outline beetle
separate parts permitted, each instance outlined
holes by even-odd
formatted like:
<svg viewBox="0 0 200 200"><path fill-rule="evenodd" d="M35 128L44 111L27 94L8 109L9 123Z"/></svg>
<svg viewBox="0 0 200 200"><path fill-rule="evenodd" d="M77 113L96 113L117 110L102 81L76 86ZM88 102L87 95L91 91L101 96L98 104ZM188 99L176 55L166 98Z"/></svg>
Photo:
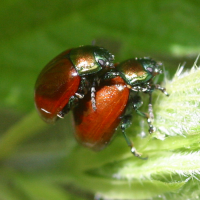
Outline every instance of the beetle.
<svg viewBox="0 0 200 200"><path fill-rule="evenodd" d="M91 89L91 98L93 109L96 109L95 102L95 84L100 82L106 72L108 72L113 66L114 55L110 53L104 48L96 46L91 45L88 45L70 49L63 52L57 56L46 65L41 72L38 77L35 84L35 96L34 94L36 108L39 114L44 121L48 123L53 123L59 118L63 118L66 113L71 109L77 105L79 99L83 98L86 93Z"/></svg>
<svg viewBox="0 0 200 200"><path fill-rule="evenodd" d="M117 76L120 76L125 82L128 88L129 88L133 91L138 92L142 92L148 94L149 96L148 113L146 113L140 112L137 108L136 111L137 113L142 116L146 118L149 125L149 131L150 133L154 132L154 128L151 123L154 117L153 113L152 104L152 92L156 89L160 90L162 92L167 96L169 96L169 95L166 91L166 89L157 84L153 84L153 79L156 75L161 74L162 74L162 69L163 65L161 62L157 62L149 57L145 57L141 58L134 58L126 60L116 65L115 72L111 71L107 73L107 77L109 78ZM140 104L138 101L138 105ZM141 103L142 105L142 100Z"/></svg>
<svg viewBox="0 0 200 200"><path fill-rule="evenodd" d="M86 95L85 98L80 100L78 105L73 109L73 113L75 128L75 136L78 141L85 146L97 151L103 149L111 139L115 130L121 121L120 117L123 113L128 101L129 95L129 90L126 85L122 78L118 76L112 79L106 80L100 83L100 85L97 89L96 94L96 104L97 110L92 109L92 103L89 95Z"/></svg>
<svg viewBox="0 0 200 200"><path fill-rule="evenodd" d="M168 95L165 89L159 85L153 84L153 77L161 73L161 64L149 58L143 58L139 59L130 59L119 64L115 67L120 71L114 73L109 72L109 79L101 82L96 92L96 110L92 109L92 104L90 100L90 96L88 95L83 99L80 100L78 106L73 109L73 115L75 131L75 137L82 145L97 151L104 149L111 141L117 128L120 127L128 145L131 149L131 151L135 156L140 157L141 155L136 150L131 140L126 136L126 129L131 125L132 121L133 109L138 114L146 118L149 126L149 132L152 133L154 129L151 123L153 113L151 101L151 95L154 90L157 89ZM141 112L139 109L142 105L142 100L140 96L140 92L146 93L150 96L149 101L150 106L149 107L148 113ZM136 81L130 81L131 78ZM124 76L121 74L124 73Z"/></svg>

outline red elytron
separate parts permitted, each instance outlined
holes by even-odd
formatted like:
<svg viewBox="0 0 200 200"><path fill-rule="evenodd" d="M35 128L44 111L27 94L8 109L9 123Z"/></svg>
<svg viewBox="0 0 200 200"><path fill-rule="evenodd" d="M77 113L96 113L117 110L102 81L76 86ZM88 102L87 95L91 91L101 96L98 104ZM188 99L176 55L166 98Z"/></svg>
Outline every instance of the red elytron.
<svg viewBox="0 0 200 200"><path fill-rule="evenodd" d="M118 76L118 77L102 82L97 89L96 96L96 105L97 109L95 111L92 107L91 99L90 95L86 95L85 98L80 100L78 106L74 108L73 113L74 120L75 126L75 137L81 144L94 150L101 150L108 145L111 140L116 129L121 121L121 117L124 113L124 111L128 102L129 96L129 90L126 85L122 78Z"/></svg>
<svg viewBox="0 0 200 200"><path fill-rule="evenodd" d="M35 89L35 102L38 112L44 121L50 123L55 121L59 112L63 110L63 109L69 101L70 97L76 94L80 84L81 78L77 73L71 61L63 56L69 54L70 50L64 52L58 56L49 63L45 67L40 74L36 82Z"/></svg>

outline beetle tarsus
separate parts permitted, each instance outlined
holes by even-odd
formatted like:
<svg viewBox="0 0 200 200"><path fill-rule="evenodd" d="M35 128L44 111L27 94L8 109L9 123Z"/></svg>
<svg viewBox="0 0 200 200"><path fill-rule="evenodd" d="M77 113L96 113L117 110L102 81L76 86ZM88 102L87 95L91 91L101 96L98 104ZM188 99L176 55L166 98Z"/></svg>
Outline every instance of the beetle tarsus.
<svg viewBox="0 0 200 200"><path fill-rule="evenodd" d="M167 96L169 96L169 94L166 90L166 88L162 87L158 84L157 84L154 86L156 87L154 88L159 90Z"/></svg>
<svg viewBox="0 0 200 200"><path fill-rule="evenodd" d="M149 124L149 132L151 135L154 131L155 133L156 128L150 123Z"/></svg>
<svg viewBox="0 0 200 200"><path fill-rule="evenodd" d="M128 145L131 149L131 153L135 156L141 159L145 160L149 157L144 157L140 156L143 155L135 150L137 149L135 148L133 143L130 139L126 134L125 131L125 126L124 128L123 123L121 126L122 132Z"/></svg>
<svg viewBox="0 0 200 200"><path fill-rule="evenodd" d="M64 119L64 115L65 115L61 110L57 115L57 117L61 118L59 119Z"/></svg>
<svg viewBox="0 0 200 200"><path fill-rule="evenodd" d="M76 93L75 92L75 96L79 98L79 99L83 99L84 98L84 94Z"/></svg>
<svg viewBox="0 0 200 200"><path fill-rule="evenodd" d="M147 160L149 158L147 157L142 157L142 154L136 151L135 147L131 147L131 152L134 156L139 158L143 160Z"/></svg>

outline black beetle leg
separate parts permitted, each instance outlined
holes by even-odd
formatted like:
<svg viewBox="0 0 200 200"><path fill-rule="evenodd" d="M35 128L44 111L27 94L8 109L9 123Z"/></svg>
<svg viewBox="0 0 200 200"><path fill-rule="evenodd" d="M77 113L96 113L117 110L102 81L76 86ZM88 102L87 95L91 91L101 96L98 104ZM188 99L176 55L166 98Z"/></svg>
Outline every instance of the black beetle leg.
<svg viewBox="0 0 200 200"><path fill-rule="evenodd" d="M103 78L104 80L114 78L118 76L119 76L119 72L107 72L104 76Z"/></svg>
<svg viewBox="0 0 200 200"><path fill-rule="evenodd" d="M58 117L62 119L64 118L65 113L62 111L61 111L57 114L57 118Z"/></svg>
<svg viewBox="0 0 200 200"><path fill-rule="evenodd" d="M70 98L68 103L57 115L57 117L63 119L65 115L66 114L72 109L76 106L77 106L79 99L80 99L84 98L84 94L78 93L74 93L76 94L70 97L72 98Z"/></svg>
<svg viewBox="0 0 200 200"><path fill-rule="evenodd" d="M126 136L125 130L122 130L122 132L124 136L127 143L131 150L131 153L135 156L143 160L149 159L147 158L149 157L142 157L142 154L138 152L137 152L136 148L135 148L133 143L127 135Z"/></svg>
<svg viewBox="0 0 200 200"><path fill-rule="evenodd" d="M125 131L126 129L131 123L130 121L131 121L132 116L128 115L126 116L124 116L123 123L122 121L121 128L122 132L127 143L131 150L131 153L135 156L139 158L145 160L149 158L147 157L141 157L142 154L138 152L137 152L136 148L135 148L133 143L128 136L127 136Z"/></svg>
<svg viewBox="0 0 200 200"><path fill-rule="evenodd" d="M63 119L66 113L67 114L70 110L70 108L68 104L63 108L64 109L60 111L57 115L57 117Z"/></svg>
<svg viewBox="0 0 200 200"><path fill-rule="evenodd" d="M133 103L133 107L136 112L136 113L145 118L146 118L149 126L149 133L153 133L155 130L155 129L152 124L153 116L153 111L151 101L151 92L150 95L149 106L148 111L150 113L145 113L139 110L139 109L142 105L143 103L140 96L138 95L134 97L132 103Z"/></svg>

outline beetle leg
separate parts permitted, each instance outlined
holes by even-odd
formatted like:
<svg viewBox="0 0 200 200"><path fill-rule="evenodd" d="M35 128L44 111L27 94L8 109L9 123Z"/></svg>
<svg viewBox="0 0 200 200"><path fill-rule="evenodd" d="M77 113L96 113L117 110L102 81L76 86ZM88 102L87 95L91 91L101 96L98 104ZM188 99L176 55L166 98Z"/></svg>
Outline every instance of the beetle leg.
<svg viewBox="0 0 200 200"><path fill-rule="evenodd" d="M104 75L103 79L109 79L114 78L118 76L119 76L119 72L108 72Z"/></svg>
<svg viewBox="0 0 200 200"><path fill-rule="evenodd" d="M95 81L94 81L91 88L91 97L92 107L94 111L96 110L96 106L95 93L96 92L95 87Z"/></svg>
<svg viewBox="0 0 200 200"><path fill-rule="evenodd" d="M122 132L127 143L131 150L131 153L135 156L140 158L141 159L147 160L146 159L148 158L146 157L141 157L142 154L138 152L137 152L136 148L135 148L133 143L127 135L125 131L127 127L129 127L131 123L132 116L130 115L126 115L128 116L124 116L123 123L122 121L121 128Z"/></svg>
<svg viewBox="0 0 200 200"><path fill-rule="evenodd" d="M133 143L127 135L126 136L125 130L122 129L122 132L129 147L130 147L131 151L132 154L137 157L144 160L148 159L148 157L142 157L142 154L138 152L137 152L136 148L135 148Z"/></svg>
<svg viewBox="0 0 200 200"><path fill-rule="evenodd" d="M64 109L60 111L57 115L57 117L61 118L62 120L64 118L65 114L67 114L70 110L69 106L67 105L63 108Z"/></svg>
<svg viewBox="0 0 200 200"><path fill-rule="evenodd" d="M75 93L75 96L79 98L79 99L83 99L84 98L84 94L79 93Z"/></svg>
<svg viewBox="0 0 200 200"><path fill-rule="evenodd" d="M139 86L135 86L133 87L129 85L126 86L132 90L132 91L139 92L148 92L149 88L147 86L143 87Z"/></svg>
<svg viewBox="0 0 200 200"><path fill-rule="evenodd" d="M62 119L64 118L65 113L62 111L61 111L57 114L57 118L58 117Z"/></svg>
<svg viewBox="0 0 200 200"><path fill-rule="evenodd" d="M166 88L162 87L158 84L156 84L155 87L155 89L159 90L165 94L166 96L170 96L169 95L166 90Z"/></svg>
<svg viewBox="0 0 200 200"><path fill-rule="evenodd" d="M150 96L149 105L148 112L150 113L145 113L139 110L139 109L142 105L143 103L140 96L138 95L134 97L132 103L133 103L133 107L137 114L138 114L143 117L147 119L147 122L149 126L149 133L153 133L155 130L155 129L152 124L153 116L153 111L151 101L151 94Z"/></svg>
<svg viewBox="0 0 200 200"><path fill-rule="evenodd" d="M64 118L65 114L66 114L72 109L77 106L79 99L84 97L84 95L79 93L75 93L75 95L71 96L71 97L67 105L65 105L65 107L57 114L57 118L58 117L62 119Z"/></svg>
<svg viewBox="0 0 200 200"><path fill-rule="evenodd" d="M152 103L152 93L149 93L149 100L148 109L149 117L153 122L154 117Z"/></svg>
<svg viewBox="0 0 200 200"><path fill-rule="evenodd" d="M153 110L152 103L152 93L149 93L149 98L148 111L148 115L149 115L147 119L147 121L149 125L149 133L153 133L155 130L155 129L152 124L152 122L154 118Z"/></svg>

